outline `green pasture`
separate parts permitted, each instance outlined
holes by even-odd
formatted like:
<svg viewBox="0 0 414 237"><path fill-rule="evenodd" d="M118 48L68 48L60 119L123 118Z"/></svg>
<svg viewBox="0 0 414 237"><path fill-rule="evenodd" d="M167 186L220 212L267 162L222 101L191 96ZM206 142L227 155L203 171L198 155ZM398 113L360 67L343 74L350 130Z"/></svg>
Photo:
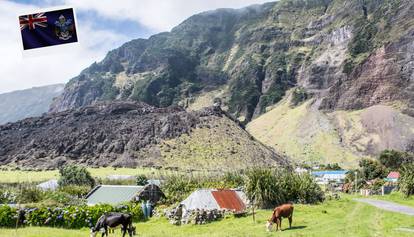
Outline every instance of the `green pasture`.
<svg viewBox="0 0 414 237"><path fill-rule="evenodd" d="M267 233L264 226L266 221L271 215L271 210L258 210L256 217L256 222L253 222L252 215L240 218L229 217L223 220L204 225L194 225L176 226L169 224L165 217L155 218L143 223L136 223L138 236L148 237L171 236L227 236L231 237L238 236L279 236L283 237L288 236L312 236L319 237L330 236L334 237L341 236L347 237L354 236L369 237L373 236L384 237L394 236L398 237L413 236L414 233L398 230L398 228L414 228L414 217L385 211L369 205L352 201L352 196L345 196L342 200L328 201L319 205L296 205L294 214L293 229L285 229L289 226L287 220L283 220L283 232L277 232ZM80 230L69 230L53 228L37 227L29 227L21 229L0 229L0 236L27 237L84 237L89 236L89 230L85 228ZM121 236L119 229L112 236Z"/></svg>
<svg viewBox="0 0 414 237"><path fill-rule="evenodd" d="M40 182L45 181L51 179L57 179L59 176L59 171L57 170L38 171L8 170L0 170L0 183L11 183L34 182ZM150 177L152 176L157 177L165 173L169 173L173 171L160 170L149 168L120 168L107 167L103 168L87 168L93 177L104 178L109 175L135 175L144 174Z"/></svg>

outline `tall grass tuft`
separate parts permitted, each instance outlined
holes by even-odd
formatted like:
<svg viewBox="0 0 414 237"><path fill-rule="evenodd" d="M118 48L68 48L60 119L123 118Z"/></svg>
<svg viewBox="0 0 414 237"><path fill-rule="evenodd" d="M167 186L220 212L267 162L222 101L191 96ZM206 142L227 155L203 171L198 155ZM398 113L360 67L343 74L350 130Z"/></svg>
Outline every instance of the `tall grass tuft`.
<svg viewBox="0 0 414 237"><path fill-rule="evenodd" d="M266 208L270 208L280 204L292 202L295 203L306 203L310 204L324 201L324 195L322 190L314 181L312 177L308 174L299 174L284 170L277 170L258 168L253 168L246 173L245 190L247 196L257 207Z"/></svg>

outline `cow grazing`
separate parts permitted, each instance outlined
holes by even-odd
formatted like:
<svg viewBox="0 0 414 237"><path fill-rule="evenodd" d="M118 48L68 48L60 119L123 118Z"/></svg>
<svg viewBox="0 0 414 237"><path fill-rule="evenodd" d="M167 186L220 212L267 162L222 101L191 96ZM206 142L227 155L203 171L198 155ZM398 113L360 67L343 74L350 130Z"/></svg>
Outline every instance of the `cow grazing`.
<svg viewBox="0 0 414 237"><path fill-rule="evenodd" d="M274 209L272 216L268 221L266 225L268 231L271 231L273 223L277 224L276 225L276 232L280 226L280 230L282 230L281 226L282 220L282 218L288 218L289 222L289 228L291 228L293 212L294 208L292 204L285 204L280 206L279 206Z"/></svg>
<svg viewBox="0 0 414 237"><path fill-rule="evenodd" d="M126 232L128 231L129 236L132 237L135 232L135 227L132 226L132 215L128 214L120 213L109 213L101 216L98 220L95 226L91 228L91 237L95 237L97 233L98 232L102 229L105 231L102 233L102 237L105 235L108 236L108 228L114 228L120 225L121 225L121 230L123 234L122 236L125 237Z"/></svg>

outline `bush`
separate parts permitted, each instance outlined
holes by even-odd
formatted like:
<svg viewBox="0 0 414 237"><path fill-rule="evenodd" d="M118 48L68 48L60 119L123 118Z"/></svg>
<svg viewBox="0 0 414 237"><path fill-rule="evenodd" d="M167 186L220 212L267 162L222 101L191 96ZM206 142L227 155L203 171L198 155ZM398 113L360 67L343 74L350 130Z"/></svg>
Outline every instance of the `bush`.
<svg viewBox="0 0 414 237"><path fill-rule="evenodd" d="M89 193L90 189L90 187L88 186L68 185L64 186L59 187L59 191L62 192L66 193L72 196L74 196L80 198L84 197L85 196Z"/></svg>
<svg viewBox="0 0 414 237"><path fill-rule="evenodd" d="M61 176L58 182L59 186L64 186L73 185L84 186L86 185L92 187L95 185L95 181L92 177L88 170L84 167L73 165L68 165L59 170L59 172Z"/></svg>
<svg viewBox="0 0 414 237"><path fill-rule="evenodd" d="M0 206L0 227L14 227L16 224L16 217L15 219L16 214L16 210L6 205L2 206Z"/></svg>
<svg viewBox="0 0 414 237"><path fill-rule="evenodd" d="M379 156L379 161L380 161L382 165L393 170L398 170L402 167L401 166L407 163L412 163L414 160L414 154L406 152L402 152L394 150L383 150Z"/></svg>
<svg viewBox="0 0 414 237"><path fill-rule="evenodd" d="M136 183L138 186L142 186L146 185L148 180L146 176L144 175L138 175L136 179Z"/></svg>
<svg viewBox="0 0 414 237"><path fill-rule="evenodd" d="M234 172L228 172L223 175L219 176L214 176L202 175L198 176L180 175L171 175L165 178L165 181L162 186L163 191L167 198L166 199L167 204L171 204L179 202L183 200L194 191L201 188L237 188L243 186L244 180L242 174Z"/></svg>
<svg viewBox="0 0 414 237"><path fill-rule="evenodd" d="M46 226L68 228L73 228L77 229L94 225L100 216L106 213L115 212L132 213L134 221L143 221L144 219L140 205L133 203L127 203L115 207L110 205L80 206L67 206L63 208L57 207L52 208L48 207L38 207L26 209L26 220L28 225L37 226ZM16 219L18 211L17 209L6 206L0 206L0 227L14 227L16 223Z"/></svg>
<svg viewBox="0 0 414 237"><path fill-rule="evenodd" d="M401 191L405 194L406 197L408 197L414 194L414 164L410 163L412 164L405 164L401 169L401 176L399 182L400 187Z"/></svg>
<svg viewBox="0 0 414 237"><path fill-rule="evenodd" d="M296 106L303 102L307 100L309 96L305 88L301 87L299 87L295 89L292 94L291 104L294 106Z"/></svg>
<svg viewBox="0 0 414 237"><path fill-rule="evenodd" d="M254 202L258 207L265 208L270 208L281 204L290 202L301 203L317 203L324 200L324 196L321 189L309 174L298 174L284 170L276 170L256 168L246 172L245 191L248 198Z"/></svg>
<svg viewBox="0 0 414 237"><path fill-rule="evenodd" d="M385 178L388 172L385 166L382 165L382 164L375 160L369 159L363 159L359 162L361 178L366 181L375 179L380 178Z"/></svg>
<svg viewBox="0 0 414 237"><path fill-rule="evenodd" d="M16 201L19 203L35 203L40 201L44 199L43 191L40 190L35 187L29 186L21 186L17 194Z"/></svg>

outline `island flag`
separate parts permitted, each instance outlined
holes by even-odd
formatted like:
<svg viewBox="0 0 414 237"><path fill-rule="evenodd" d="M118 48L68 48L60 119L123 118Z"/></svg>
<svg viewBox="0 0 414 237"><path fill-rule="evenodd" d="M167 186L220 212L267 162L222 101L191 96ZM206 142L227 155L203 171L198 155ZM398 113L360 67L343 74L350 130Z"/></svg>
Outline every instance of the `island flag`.
<svg viewBox="0 0 414 237"><path fill-rule="evenodd" d="M23 45L23 49L26 50L44 47L78 42L78 38L76 33L74 13L73 8L64 9L37 13L19 16L19 21Z"/></svg>

